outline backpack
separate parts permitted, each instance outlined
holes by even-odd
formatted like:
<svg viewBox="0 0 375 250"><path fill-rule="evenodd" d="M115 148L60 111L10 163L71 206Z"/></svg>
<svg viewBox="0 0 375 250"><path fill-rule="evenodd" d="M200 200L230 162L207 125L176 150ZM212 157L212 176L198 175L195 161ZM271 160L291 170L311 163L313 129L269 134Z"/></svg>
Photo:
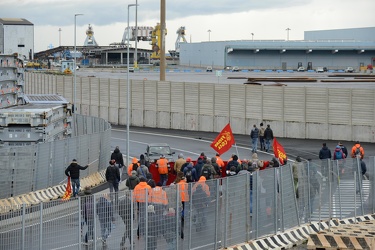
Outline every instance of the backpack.
<svg viewBox="0 0 375 250"><path fill-rule="evenodd" d="M189 182L193 182L194 181L193 179L193 175L192 170L194 169L190 168L187 168L187 170L185 174L186 181L189 183Z"/></svg>
<svg viewBox="0 0 375 250"><path fill-rule="evenodd" d="M355 154L355 156L359 156L357 155L361 156L361 153L360 148L362 147L356 147Z"/></svg>
<svg viewBox="0 0 375 250"><path fill-rule="evenodd" d="M210 167L207 166L203 168L201 172L201 176L203 176L207 178L205 179L210 179L211 177L211 171Z"/></svg>
<svg viewBox="0 0 375 250"><path fill-rule="evenodd" d="M335 157L337 160L342 159L343 159L343 154L341 150L337 151L335 151Z"/></svg>

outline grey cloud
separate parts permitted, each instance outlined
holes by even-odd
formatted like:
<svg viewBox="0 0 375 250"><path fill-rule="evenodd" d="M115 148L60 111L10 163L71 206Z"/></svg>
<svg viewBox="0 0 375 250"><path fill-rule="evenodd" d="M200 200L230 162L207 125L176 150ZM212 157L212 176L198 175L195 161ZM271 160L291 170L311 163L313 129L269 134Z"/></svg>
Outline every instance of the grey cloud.
<svg viewBox="0 0 375 250"><path fill-rule="evenodd" d="M36 25L47 25L62 26L74 24L74 13L84 13L84 16L79 17L78 23L94 23L97 25L107 25L117 22L127 22L127 5L131 3L135 3L135 0L126 2L112 0L102 1L82 1L77 0L76 2L66 2L62 1L49 4L43 3L30 3L19 5L6 3L0 3L0 17L21 17L27 19ZM224 0L218 0L214 1L208 0L203 1L173 0L166 0L167 14L167 19L170 20L196 15L206 15L234 13L259 9L276 8L283 8L305 4L309 2L308 0L265 0L261 1L249 0L242 1ZM138 0L138 20L140 21L159 18L160 12L159 7L160 1L152 0ZM134 19L134 11L130 16Z"/></svg>

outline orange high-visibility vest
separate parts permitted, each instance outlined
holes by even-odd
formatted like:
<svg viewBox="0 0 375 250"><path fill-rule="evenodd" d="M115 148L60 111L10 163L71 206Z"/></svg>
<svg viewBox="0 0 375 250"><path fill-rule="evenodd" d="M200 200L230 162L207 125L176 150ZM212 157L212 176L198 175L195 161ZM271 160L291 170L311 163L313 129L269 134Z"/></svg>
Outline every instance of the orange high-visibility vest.
<svg viewBox="0 0 375 250"><path fill-rule="evenodd" d="M179 189L180 198L182 202L186 202L189 201L188 185L185 179L183 180L182 180L177 184Z"/></svg>
<svg viewBox="0 0 375 250"><path fill-rule="evenodd" d="M162 158L157 161L158 170L159 174L168 174L168 160L164 158Z"/></svg>
<svg viewBox="0 0 375 250"><path fill-rule="evenodd" d="M153 203L157 204L168 205L168 200L166 192L160 187L156 186L158 187L152 188L150 192L150 202Z"/></svg>
<svg viewBox="0 0 375 250"><path fill-rule="evenodd" d="M149 195L151 191L151 187L145 182L141 182L134 188L133 193L134 200L141 203L145 203L146 201L146 189L148 189L148 193ZM149 199L148 200L149 202Z"/></svg>

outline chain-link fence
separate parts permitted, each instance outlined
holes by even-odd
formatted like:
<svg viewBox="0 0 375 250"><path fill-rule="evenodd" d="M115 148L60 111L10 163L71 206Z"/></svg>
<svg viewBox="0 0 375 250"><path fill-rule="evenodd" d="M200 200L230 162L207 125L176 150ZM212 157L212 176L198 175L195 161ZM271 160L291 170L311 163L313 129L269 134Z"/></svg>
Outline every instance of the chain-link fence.
<svg viewBox="0 0 375 250"><path fill-rule="evenodd" d="M110 147L111 125L103 119L78 115L73 115L74 137L62 140L20 147L15 147L9 146L0 148L0 170L2 174L0 176L0 199L5 198L12 197L60 184L67 181L64 171L73 159L77 159L80 165L84 166L90 163L90 167L85 171L81 171L81 176L84 177L101 170L106 166L110 156Z"/></svg>
<svg viewBox="0 0 375 250"><path fill-rule="evenodd" d="M146 183L139 184L134 191L125 190L117 193L86 195L65 202L58 200L27 207L21 206L1 215L0 234L0 249L161 249L214 249L223 248L287 230L307 222L333 218L346 218L374 212L374 182L373 178L374 168L374 157L364 159L367 169L366 175L362 175L361 161L357 159L348 159L344 161L311 161L289 164L281 167L245 173L225 178L189 183L183 182L165 187L147 187Z"/></svg>

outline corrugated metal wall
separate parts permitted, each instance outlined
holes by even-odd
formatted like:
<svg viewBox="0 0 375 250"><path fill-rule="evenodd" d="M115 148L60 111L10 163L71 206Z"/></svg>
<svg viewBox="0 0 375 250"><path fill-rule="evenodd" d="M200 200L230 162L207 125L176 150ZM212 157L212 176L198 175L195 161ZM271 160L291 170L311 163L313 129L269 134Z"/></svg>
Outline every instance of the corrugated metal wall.
<svg viewBox="0 0 375 250"><path fill-rule="evenodd" d="M274 130L275 135L281 137L306 138L345 140L375 141L374 133L375 111L374 90L364 89L344 89L334 88L270 86L201 83L142 81L130 81L131 111L131 125L150 127L160 126L164 128L212 131L220 131L227 121L235 123L233 127L234 133L247 134L252 125L262 122L269 123ZM82 96L82 103L78 109L84 109L84 105L90 107L89 115L103 116L118 111L118 117L110 116L110 122L117 124L127 124L122 117L126 108L126 81L113 79L83 78L77 77L77 101L81 100L78 93ZM54 76L31 73L26 73L26 93L47 93L52 94L56 91L71 101L73 96L73 78L65 76ZM93 114L92 107L99 107L104 113ZM293 124L293 129L287 130L288 126ZM173 118L173 122L165 121ZM111 108L111 112L104 111Z"/></svg>

